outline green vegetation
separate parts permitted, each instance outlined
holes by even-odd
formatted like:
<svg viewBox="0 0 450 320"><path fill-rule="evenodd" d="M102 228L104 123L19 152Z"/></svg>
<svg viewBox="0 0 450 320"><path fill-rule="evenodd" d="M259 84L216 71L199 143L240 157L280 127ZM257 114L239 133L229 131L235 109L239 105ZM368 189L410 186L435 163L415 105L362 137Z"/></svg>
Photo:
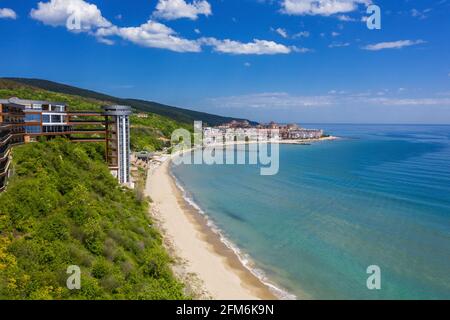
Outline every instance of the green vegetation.
<svg viewBox="0 0 450 320"><path fill-rule="evenodd" d="M140 118L135 115L131 117L132 128L131 137L131 143L132 149L137 150L155 151L170 146L170 138L174 130L181 128L192 131L192 125L182 123L154 114L147 114L148 118Z"/></svg>
<svg viewBox="0 0 450 320"><path fill-rule="evenodd" d="M202 121L207 124L214 126L229 122L233 120L243 120L241 119L220 116L207 113L189 110L170 106L154 102L134 99L125 99L114 97L100 93L50 81L38 79L12 78L3 78L6 80L10 80L23 85L31 86L45 90L69 95L73 95L100 101L109 101L115 104L126 105L130 105L136 110L144 112L148 112L169 118L182 123L192 125L194 121ZM253 124L258 124L255 122L250 122Z"/></svg>
<svg viewBox="0 0 450 320"><path fill-rule="evenodd" d="M46 100L59 102L63 102L70 106L71 110L78 111L90 110L95 111L101 109L101 106L106 104L109 102L94 99L48 91L36 88L11 81L0 79L0 99L8 99L12 97L18 97L22 99L39 100Z"/></svg>
<svg viewBox="0 0 450 320"><path fill-rule="evenodd" d="M14 147L12 173L7 190L0 194L0 299L179 299L186 298L183 285L174 278L170 268L171 261L162 244L162 239L148 215L148 201L142 193L143 178L138 181L137 192L120 187L110 173L104 161L104 146L100 144L74 144L62 139L47 140L42 138L39 143L28 144ZM0 99L15 98L64 102L74 111L90 110L95 111L108 104L120 104L131 105L134 111L145 112L140 117L135 114L131 117L131 143L134 150L156 151L169 146L171 134L175 129L182 128L192 131L193 120L201 120L212 125L227 122L233 119L163 105L145 101L117 98L90 91L42 80L22 79L0 79ZM70 290L66 288L67 268L72 265L80 266L82 273L80 290ZM145 171L139 167L139 177L145 177Z"/></svg>
<svg viewBox="0 0 450 320"><path fill-rule="evenodd" d="M184 299L183 287L174 277L170 269L170 259L163 247L161 237L148 216L148 202L144 199L138 199L133 191L121 188L109 172L103 160L103 147L99 144L73 144L60 138L51 141L18 146L13 149L13 175L6 191L0 195L0 299ZM80 291L66 289L67 269L71 265L79 265L82 271Z"/></svg>
<svg viewBox="0 0 450 320"><path fill-rule="evenodd" d="M148 215L148 201L141 191L144 181L139 180L137 191L123 189L111 175L104 161L104 146L100 144L74 144L62 139L47 141L43 137L40 142L14 147L12 173L7 190L0 194L0 299L179 299L186 298L182 284L175 279L170 269L171 260L163 247L161 237ZM153 151L169 146L170 136L177 127L192 130L191 116L195 118L197 113L181 109L168 107L146 102L132 102L76 88L43 81L18 82L0 78L0 99L16 98L65 102L72 111L91 110L95 111L107 104L131 104L135 110L158 111L154 113L145 112L146 117L139 117L135 114L131 118L131 141L133 149ZM78 265L82 272L80 290L70 290L66 288L67 268L72 265ZM139 176L146 177L143 169L139 167ZM154 105L156 109L147 108L148 104Z"/></svg>

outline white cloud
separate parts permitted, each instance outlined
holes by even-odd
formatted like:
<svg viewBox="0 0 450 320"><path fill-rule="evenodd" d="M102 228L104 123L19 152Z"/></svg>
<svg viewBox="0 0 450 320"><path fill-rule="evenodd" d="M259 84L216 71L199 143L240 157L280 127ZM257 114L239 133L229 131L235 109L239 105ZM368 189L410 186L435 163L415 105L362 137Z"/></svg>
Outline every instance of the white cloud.
<svg viewBox="0 0 450 320"><path fill-rule="evenodd" d="M346 22L354 21L358 21L357 20L347 15L341 15L337 16L338 20Z"/></svg>
<svg viewBox="0 0 450 320"><path fill-rule="evenodd" d="M276 31L280 36L284 38L288 38L288 34L286 30L282 28L279 28L275 29L275 33Z"/></svg>
<svg viewBox="0 0 450 320"><path fill-rule="evenodd" d="M422 20L427 18L428 17L427 14L433 10L430 8L421 11L414 8L411 11L411 16Z"/></svg>
<svg viewBox="0 0 450 320"><path fill-rule="evenodd" d="M257 108L275 110L292 110L296 108L338 106L358 106L365 105L374 107L381 106L401 107L404 106L410 107L421 106L450 106L450 98L429 97L411 98L400 98L393 96L386 96L388 91L382 91L382 95L378 94L381 92L352 94L342 91L331 90L327 94L307 96L299 95L294 95L284 92L271 92L251 94L236 96L220 97L208 99L214 106L228 108Z"/></svg>
<svg viewBox="0 0 450 320"><path fill-rule="evenodd" d="M108 45L113 45L116 43L112 40L107 38L98 37L97 40L98 42Z"/></svg>
<svg viewBox="0 0 450 320"><path fill-rule="evenodd" d="M74 17L80 22L80 29L77 31L90 31L99 28L111 27L113 24L103 17L101 11L94 5L82 0L52 0L48 2L38 2L38 9L32 9L30 14L32 18L50 26L66 26L69 18Z"/></svg>
<svg viewBox="0 0 450 320"><path fill-rule="evenodd" d="M118 36L125 40L144 47L166 49L177 52L201 52L201 47L197 41L185 39L178 36L175 31L163 24L150 20L148 22L138 27L126 27L120 28L116 27L99 29L95 34L98 38L103 39L106 37L114 36Z"/></svg>
<svg viewBox="0 0 450 320"><path fill-rule="evenodd" d="M199 40L203 44L207 45L212 46L214 51L223 53L241 55L266 55L283 54L287 54L291 52L291 48L281 44L271 41L254 39L253 42L245 43L228 39L223 40L219 40L214 38L203 38Z"/></svg>
<svg viewBox="0 0 450 320"><path fill-rule="evenodd" d="M340 35L340 33L336 32L333 31L331 34L333 37L336 37Z"/></svg>
<svg viewBox="0 0 450 320"><path fill-rule="evenodd" d="M368 45L364 47L363 48L363 49L373 51L377 51L385 49L399 49L405 47L421 44L425 43L425 41L421 40L399 40L401 41L387 42L383 42L375 44Z"/></svg>
<svg viewBox="0 0 450 320"><path fill-rule="evenodd" d="M389 98L373 98L367 100L372 103L390 106L450 106L450 98L411 98L407 99Z"/></svg>
<svg viewBox="0 0 450 320"><path fill-rule="evenodd" d="M255 39L253 42L245 43L228 39L223 40L219 40L215 38L201 38L197 40L190 40L178 37L175 31L163 24L151 20L146 23L138 27L130 27L120 28L116 27L99 29L95 35L100 39L112 36L118 36L133 43L146 47L159 48L166 49L177 52L200 52L202 49L202 45L208 46L212 46L215 52L239 55L263 55L286 54L293 52L305 52L299 50L308 50L306 49L293 47L291 48L275 42Z"/></svg>
<svg viewBox="0 0 450 320"><path fill-rule="evenodd" d="M298 107L311 107L326 106L332 104L332 99L328 96L296 96L283 92L267 92L265 93L260 93L237 96L221 97L210 99L211 102L215 105L228 108L256 108L279 109L288 109Z"/></svg>
<svg viewBox="0 0 450 320"><path fill-rule="evenodd" d="M90 35L96 37L99 42L112 46L116 37L144 47L165 49L177 52L201 52L204 45L213 47L214 51L223 53L248 55L252 54L259 55L287 54L293 52L301 52L308 49L290 47L271 41L256 39L252 42L244 43L227 39L223 40L212 38L202 38L194 40L186 39L180 36L172 28L151 19L140 26L118 27L106 19L96 5L83 0L50 0L46 2L39 2L36 9L31 10L31 17L47 25L65 27L72 31L85 32ZM67 21L74 15L80 18L80 29L72 30L67 25ZM195 12L211 12L204 9L206 1L195 1L187 6L199 9ZM173 9L171 17L176 17ZM180 2L170 1L172 5ZM196 29L196 34L201 31ZM159 1L164 3L169 1ZM185 8L182 3L181 8ZM170 6L166 8L175 8Z"/></svg>
<svg viewBox="0 0 450 320"><path fill-rule="evenodd" d="M74 15L79 18L80 25L80 29L72 31L84 31L96 37L99 42L109 45L115 44L111 37L119 37L123 39L142 46L147 47L166 49L178 52L197 52L201 51L200 45L196 41L184 39L176 35L175 31L163 24L149 20L148 22L137 27L128 27L120 28L114 25L106 19L96 5L87 2L83 0L52 0L48 2L39 2L37 9L32 9L30 14L32 18L51 26L60 26L67 27L68 18Z"/></svg>
<svg viewBox="0 0 450 320"><path fill-rule="evenodd" d="M119 35L123 38L134 43L145 47L149 47L167 49L177 52L200 52L202 47L194 40L184 39L175 35L177 34L170 28L157 22L149 21L139 27L135 27L119 28Z"/></svg>
<svg viewBox="0 0 450 320"><path fill-rule="evenodd" d="M371 2L371 0L282 0L282 12L286 14L293 15L317 15L328 16L340 13L346 13L354 11L358 8L358 5L369 5Z"/></svg>
<svg viewBox="0 0 450 320"><path fill-rule="evenodd" d="M16 19L17 17L17 15L15 11L9 8L0 8L0 19Z"/></svg>
<svg viewBox="0 0 450 320"><path fill-rule="evenodd" d="M332 43L327 47L331 48L346 47L350 46L350 43L346 42L345 43L339 42L334 42Z"/></svg>
<svg viewBox="0 0 450 320"><path fill-rule="evenodd" d="M156 7L156 10L153 15L155 17L164 19L169 20L173 20L183 18L187 18L192 20L196 20L199 15L203 15L208 16L212 14L211 5L205 0L196 0L191 3L187 3L186 1L182 0L159 0L159 1Z"/></svg>
<svg viewBox="0 0 450 320"><path fill-rule="evenodd" d="M293 35L293 38L303 38L301 37L308 38L310 36L310 32L306 31L303 31L299 32Z"/></svg>
<svg viewBox="0 0 450 320"><path fill-rule="evenodd" d="M290 47L293 52L300 53L309 53L315 51L313 50L308 48L293 46L291 47Z"/></svg>

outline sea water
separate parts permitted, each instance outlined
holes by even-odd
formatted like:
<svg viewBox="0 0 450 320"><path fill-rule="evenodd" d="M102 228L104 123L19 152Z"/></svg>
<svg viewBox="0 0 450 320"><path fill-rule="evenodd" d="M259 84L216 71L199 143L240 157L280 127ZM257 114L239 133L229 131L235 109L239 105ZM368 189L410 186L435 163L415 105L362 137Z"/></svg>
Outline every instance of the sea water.
<svg viewBox="0 0 450 320"><path fill-rule="evenodd" d="M280 172L273 176L261 176L258 165L189 165L173 166L172 171L187 198L206 216L230 247L234 248L246 265L266 282L283 290L277 294L287 297L314 299L450 299L450 126L358 125L313 125L342 139L313 143L309 145L280 145ZM381 271L381 290L369 290L367 286L367 268L373 265L379 266Z"/></svg>

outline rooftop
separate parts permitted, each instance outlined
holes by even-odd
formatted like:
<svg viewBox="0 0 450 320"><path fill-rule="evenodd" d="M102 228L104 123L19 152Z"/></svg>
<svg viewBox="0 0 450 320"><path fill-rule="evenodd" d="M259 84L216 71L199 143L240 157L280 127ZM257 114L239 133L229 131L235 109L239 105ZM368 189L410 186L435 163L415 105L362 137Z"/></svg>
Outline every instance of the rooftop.
<svg viewBox="0 0 450 320"><path fill-rule="evenodd" d="M106 115L117 116L130 115L132 114L132 110L130 106L116 105L112 105L114 106L103 106L104 114Z"/></svg>
<svg viewBox="0 0 450 320"><path fill-rule="evenodd" d="M66 103L61 102L57 102L53 101L54 102L49 101L31 100L24 99L20 99L16 97L13 97L7 100L1 100L4 101L8 101L6 102L1 102L4 103L11 103L24 105L33 104L53 105L66 106Z"/></svg>

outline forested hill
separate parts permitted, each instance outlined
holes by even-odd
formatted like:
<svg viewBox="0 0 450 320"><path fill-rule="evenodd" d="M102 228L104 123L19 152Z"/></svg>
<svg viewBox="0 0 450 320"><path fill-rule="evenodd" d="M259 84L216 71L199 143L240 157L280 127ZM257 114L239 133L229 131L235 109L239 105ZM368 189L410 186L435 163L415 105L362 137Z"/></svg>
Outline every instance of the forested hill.
<svg viewBox="0 0 450 320"><path fill-rule="evenodd" d="M163 246L161 236L148 215L148 201L137 197L133 191L122 188L110 173L105 161L101 144L75 144L59 138L51 141L18 146L13 149L14 174L11 178L7 190L0 194L0 299L89 299L185 299L183 285L175 279L170 267L171 261ZM67 267L75 265L81 268L81 289L71 291L66 287Z"/></svg>
<svg viewBox="0 0 450 320"><path fill-rule="evenodd" d="M119 98L89 90L83 89L68 85L40 79L16 78L1 78L3 79L45 90L65 94L74 95L86 98L102 101L106 101L122 105L130 105L135 109L140 111L149 112L170 118L175 121L192 124L196 120L201 121L212 126L223 124L235 120L244 120L239 118L226 117L170 106L150 101L126 98ZM249 121L253 124L256 124L256 122Z"/></svg>

